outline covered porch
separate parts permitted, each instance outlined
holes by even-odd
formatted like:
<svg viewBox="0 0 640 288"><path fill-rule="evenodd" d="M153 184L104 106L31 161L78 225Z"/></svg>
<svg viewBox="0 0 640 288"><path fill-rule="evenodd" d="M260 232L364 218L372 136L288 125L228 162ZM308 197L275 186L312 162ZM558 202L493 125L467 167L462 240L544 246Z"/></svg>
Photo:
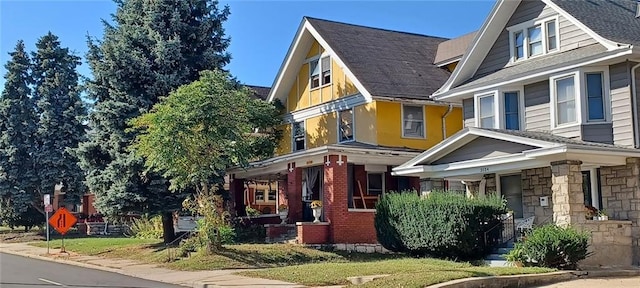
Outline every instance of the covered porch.
<svg viewBox="0 0 640 288"><path fill-rule="evenodd" d="M243 217L247 206L252 207L251 200L252 183L270 183L271 190L270 199L275 198L272 204L275 209L260 216L268 226L267 237L283 240L294 240L280 237L279 234L291 234L295 228L295 242L303 244L317 244L332 243L336 244L377 243L374 225L375 204L382 195L392 191L419 190L420 184L418 177L392 175L391 169L418 155L418 151L407 149L390 148L353 142L325 146L287 154L251 164L250 168L230 171L230 188L237 215ZM321 223L313 223L314 218L310 205L315 199L323 202ZM280 205L286 205L288 213L285 225L280 225L277 209ZM254 191L264 190L255 187Z"/></svg>
<svg viewBox="0 0 640 288"><path fill-rule="evenodd" d="M443 179L462 181L465 185L465 192L471 197L484 194L494 193L503 196L516 219L533 219L536 225L554 223L560 226L572 226L592 232L591 247L595 253L582 264L589 266L626 266L640 264L640 191L639 180L640 154L638 150L606 144L569 139L542 132L529 132L473 128L467 128L408 162L394 169L394 174L399 175L417 176L426 181L437 182ZM593 221L587 207L592 207L608 214L609 221Z"/></svg>

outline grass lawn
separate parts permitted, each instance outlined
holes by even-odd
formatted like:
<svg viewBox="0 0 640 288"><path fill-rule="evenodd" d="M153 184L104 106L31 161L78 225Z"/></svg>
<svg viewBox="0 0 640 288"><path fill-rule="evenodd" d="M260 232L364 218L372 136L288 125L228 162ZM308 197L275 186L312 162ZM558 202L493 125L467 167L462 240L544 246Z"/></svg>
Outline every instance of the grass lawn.
<svg viewBox="0 0 640 288"><path fill-rule="evenodd" d="M253 244L225 245L223 249L215 254L194 253L190 257L168 262L168 252L160 240L147 240L131 238L108 238L93 237L85 238L65 239L66 250L85 255L131 259L146 263L155 263L167 268L179 270L206 270L244 268L267 268L262 270L240 272L241 275L280 280L313 286L326 285L348 285L347 277L383 274L391 275L359 286L366 287L419 287L461 278L495 275L506 275L551 272L555 270L539 268L499 268L474 266L468 263L448 261L425 258L419 259L396 255L368 254L321 251L290 244ZM62 242L58 239L51 242L53 249L59 249ZM46 247L46 242L37 242L32 245Z"/></svg>

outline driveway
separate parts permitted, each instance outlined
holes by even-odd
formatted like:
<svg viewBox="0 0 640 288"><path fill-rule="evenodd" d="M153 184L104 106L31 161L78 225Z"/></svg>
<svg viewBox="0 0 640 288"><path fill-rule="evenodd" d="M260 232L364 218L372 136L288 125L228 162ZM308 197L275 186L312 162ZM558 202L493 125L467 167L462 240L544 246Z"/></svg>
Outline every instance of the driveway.
<svg viewBox="0 0 640 288"><path fill-rule="evenodd" d="M598 278L584 279L574 280L566 282L543 286L538 286L538 288L592 288L590 287L599 288L601 287L606 288L640 288L640 277L621 277L619 278Z"/></svg>

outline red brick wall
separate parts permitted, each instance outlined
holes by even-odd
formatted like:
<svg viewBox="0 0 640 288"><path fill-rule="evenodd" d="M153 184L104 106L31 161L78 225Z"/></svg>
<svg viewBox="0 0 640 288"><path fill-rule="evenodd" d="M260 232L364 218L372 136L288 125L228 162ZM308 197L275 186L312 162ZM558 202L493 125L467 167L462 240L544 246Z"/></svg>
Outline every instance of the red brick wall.
<svg viewBox="0 0 640 288"><path fill-rule="evenodd" d="M281 225L265 225L266 229L266 236L269 238L276 238L287 233L290 228L289 226Z"/></svg>
<svg viewBox="0 0 640 288"><path fill-rule="evenodd" d="M319 224L305 223L297 225L297 239L298 243L305 244L323 244L329 242L329 225L323 224Z"/></svg>
<svg viewBox="0 0 640 288"><path fill-rule="evenodd" d="M289 163L289 167L294 169L288 173L287 178L287 189L286 202L282 202L289 206L288 218L290 222L302 221L302 168L295 167L295 163Z"/></svg>

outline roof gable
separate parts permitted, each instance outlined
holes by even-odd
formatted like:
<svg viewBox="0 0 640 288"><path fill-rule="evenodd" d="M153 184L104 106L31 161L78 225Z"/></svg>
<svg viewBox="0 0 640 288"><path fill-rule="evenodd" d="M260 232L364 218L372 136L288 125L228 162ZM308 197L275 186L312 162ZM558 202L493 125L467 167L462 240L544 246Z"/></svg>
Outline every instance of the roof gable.
<svg viewBox="0 0 640 288"><path fill-rule="evenodd" d="M476 138L468 143L453 151L429 163L418 163L424 165L429 164L433 165L446 164L450 163L470 160L504 156L529 150L539 148L530 145L515 143L508 141L481 136Z"/></svg>
<svg viewBox="0 0 640 288"><path fill-rule="evenodd" d="M513 14L523 1L521 0L498 0L487 18L458 65L446 83L437 91L432 95L437 99L444 99L441 95L456 87L465 83L474 76L492 48L507 25ZM597 34L574 17L559 7L555 2L589 2L587 1L537 0L535 1L541 1L559 14L584 31L590 36L610 50L618 47L617 44Z"/></svg>

